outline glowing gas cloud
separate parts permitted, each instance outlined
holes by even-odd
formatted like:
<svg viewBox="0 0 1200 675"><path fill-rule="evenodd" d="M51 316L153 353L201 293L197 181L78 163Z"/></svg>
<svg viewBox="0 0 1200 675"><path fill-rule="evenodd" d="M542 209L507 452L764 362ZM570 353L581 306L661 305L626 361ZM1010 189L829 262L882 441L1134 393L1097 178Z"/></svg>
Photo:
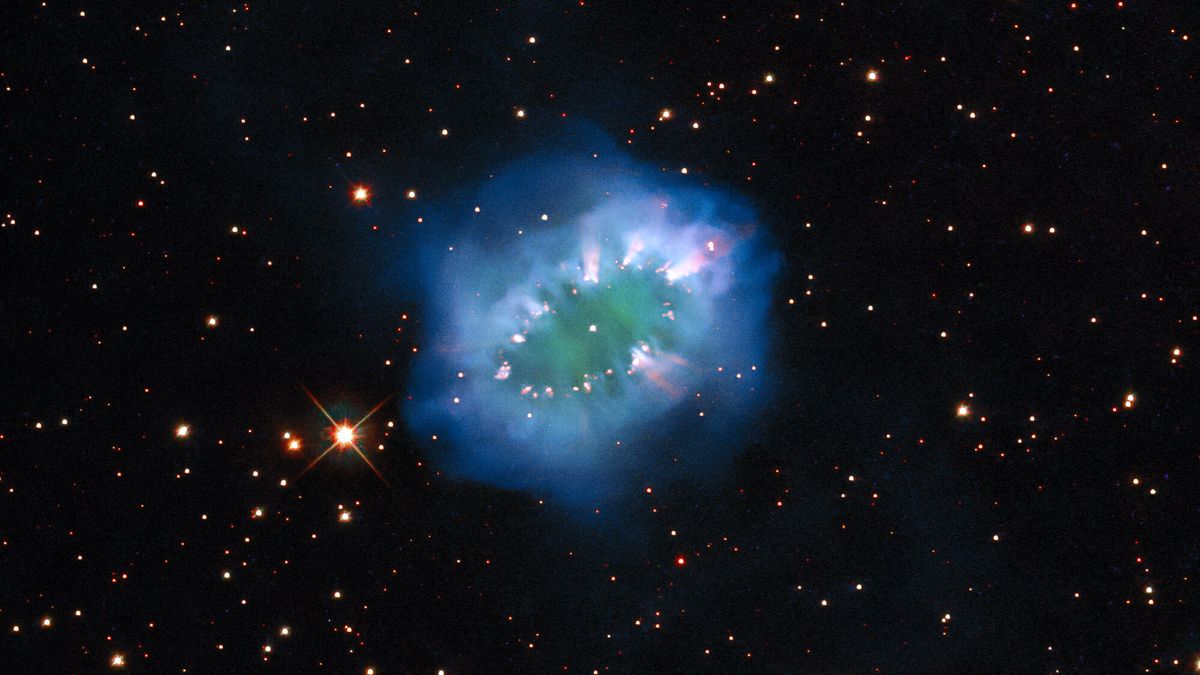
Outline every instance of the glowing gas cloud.
<svg viewBox="0 0 1200 675"><path fill-rule="evenodd" d="M750 209L732 194L637 164L619 155L611 144L592 142L587 149L539 155L510 165L430 220L428 240L421 248L425 297L423 345L410 375L405 412L410 429L426 441L431 459L448 475L530 492L572 505L591 506L679 479L709 480L743 447L753 414L761 409L770 381L768 311L772 278L779 265Z"/></svg>

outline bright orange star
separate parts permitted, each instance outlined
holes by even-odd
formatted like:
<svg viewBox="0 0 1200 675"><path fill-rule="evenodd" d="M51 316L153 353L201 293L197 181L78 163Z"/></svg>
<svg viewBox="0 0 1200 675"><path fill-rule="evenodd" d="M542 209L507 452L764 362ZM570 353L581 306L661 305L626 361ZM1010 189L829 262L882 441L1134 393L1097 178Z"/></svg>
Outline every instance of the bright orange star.
<svg viewBox="0 0 1200 675"><path fill-rule="evenodd" d="M368 204L371 195L370 191L365 185L358 185L353 188L352 193L352 199L357 204Z"/></svg>
<svg viewBox="0 0 1200 675"><path fill-rule="evenodd" d="M301 473L302 475L310 470L330 452L336 448L351 448L367 465L384 484L388 484L386 480L357 444L358 432L359 427L385 404L390 400L391 395L381 401L357 422L352 424L345 420L339 422L335 420L308 389L304 387L304 391L331 424L329 431L333 443L313 460Z"/></svg>

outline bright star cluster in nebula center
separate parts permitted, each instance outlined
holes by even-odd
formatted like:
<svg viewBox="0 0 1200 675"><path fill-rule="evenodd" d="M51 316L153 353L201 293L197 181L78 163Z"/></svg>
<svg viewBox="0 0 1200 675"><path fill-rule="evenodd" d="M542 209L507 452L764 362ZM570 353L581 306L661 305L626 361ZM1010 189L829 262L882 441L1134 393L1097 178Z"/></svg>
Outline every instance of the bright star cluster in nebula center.
<svg viewBox="0 0 1200 675"><path fill-rule="evenodd" d="M771 340L767 322L768 291L778 264L748 208L723 190L666 179L611 152L536 158L510 166L481 190L479 210L451 222L454 244L432 244L439 262L428 271L432 304L439 308L432 323L433 346L426 348L413 374L414 399L408 410L412 424L431 440L435 456L452 475L547 493L575 503L603 500L628 487L628 478L658 481L714 469L739 446L730 438L761 402L769 379L762 362Z"/></svg>

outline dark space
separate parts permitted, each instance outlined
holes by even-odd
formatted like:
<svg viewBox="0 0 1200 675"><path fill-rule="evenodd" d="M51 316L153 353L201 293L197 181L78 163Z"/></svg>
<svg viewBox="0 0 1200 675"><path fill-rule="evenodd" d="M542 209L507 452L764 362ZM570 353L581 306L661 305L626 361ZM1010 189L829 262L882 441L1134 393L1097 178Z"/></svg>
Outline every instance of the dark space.
<svg viewBox="0 0 1200 675"><path fill-rule="evenodd" d="M5 6L0 45L0 134L5 170L0 211L0 671L17 672L649 673L1192 672L1199 671L1200 389L1194 364L1200 356L1199 15L1186 2L511 2L17 3ZM606 475L612 493L585 510L548 494L447 475L438 446L411 429L404 415L442 298L421 269L444 216L513 162L591 138L689 188L732 194L751 206L779 257L764 325L763 395L735 426L691 427L728 447L728 458L661 485ZM342 419L357 422L383 400L350 447L330 437ZM685 464L692 444L661 433L654 451Z"/></svg>

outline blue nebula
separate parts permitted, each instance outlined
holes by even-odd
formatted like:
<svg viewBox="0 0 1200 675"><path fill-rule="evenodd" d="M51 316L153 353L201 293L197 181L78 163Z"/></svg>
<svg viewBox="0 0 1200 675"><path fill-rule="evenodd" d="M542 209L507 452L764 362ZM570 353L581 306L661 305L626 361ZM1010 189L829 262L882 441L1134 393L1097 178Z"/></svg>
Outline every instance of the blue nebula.
<svg viewBox="0 0 1200 675"><path fill-rule="evenodd" d="M733 195L622 157L611 141L591 139L582 146L538 154L504 167L473 192L458 196L426 219L426 235L415 250L424 296L422 345L409 375L404 412L410 430L425 443L431 462L447 476L521 490L571 506L592 507L684 479L710 485L740 450L771 388L768 360L773 334L769 321L772 281L781 263L750 208Z"/></svg>

